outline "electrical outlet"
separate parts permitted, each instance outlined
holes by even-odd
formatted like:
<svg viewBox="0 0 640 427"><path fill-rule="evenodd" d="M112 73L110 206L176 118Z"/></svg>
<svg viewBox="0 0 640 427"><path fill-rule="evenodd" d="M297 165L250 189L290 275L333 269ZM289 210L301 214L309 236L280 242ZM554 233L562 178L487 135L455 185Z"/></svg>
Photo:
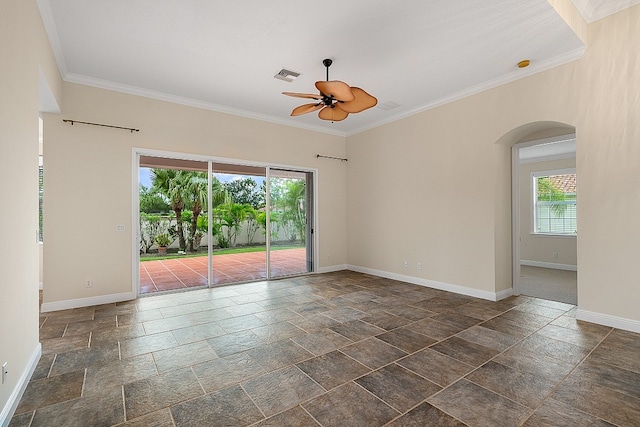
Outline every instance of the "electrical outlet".
<svg viewBox="0 0 640 427"><path fill-rule="evenodd" d="M2 380L2 384L4 384L6 380L6 376L8 375L8 371L7 366L8 362L4 362L1 369L2 369L2 375L1 373Z"/></svg>
<svg viewBox="0 0 640 427"><path fill-rule="evenodd" d="M553 252L552 254L553 258L558 258L558 252Z"/></svg>
<svg viewBox="0 0 640 427"><path fill-rule="evenodd" d="M404 268L408 268L408 261L405 260L404 263Z"/></svg>
<svg viewBox="0 0 640 427"><path fill-rule="evenodd" d="M93 285L93 284L91 279L87 279L86 282L86 286L87 288L91 288Z"/></svg>
<svg viewBox="0 0 640 427"><path fill-rule="evenodd" d="M417 269L420 270L422 269L422 263L418 262L417 265Z"/></svg>

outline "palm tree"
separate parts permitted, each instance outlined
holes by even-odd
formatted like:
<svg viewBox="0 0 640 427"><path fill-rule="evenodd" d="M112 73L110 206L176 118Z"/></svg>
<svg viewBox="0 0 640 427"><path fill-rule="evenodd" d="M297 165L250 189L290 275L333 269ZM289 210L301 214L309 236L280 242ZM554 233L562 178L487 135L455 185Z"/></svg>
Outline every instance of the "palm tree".
<svg viewBox="0 0 640 427"><path fill-rule="evenodd" d="M185 181L187 187L188 201L192 210L192 214L187 242L187 250L193 252L198 249L194 246L196 234L198 233L198 218L203 212L208 203L207 183L207 174L204 172L189 172L183 171L186 177ZM224 187L216 177L212 177L212 203L214 208L224 203L227 198L226 191Z"/></svg>
<svg viewBox="0 0 640 427"><path fill-rule="evenodd" d="M246 208L247 235L247 244L250 245L252 244L256 233L260 226L258 220L258 216L260 211L249 204L245 204Z"/></svg>
<svg viewBox="0 0 640 427"><path fill-rule="evenodd" d="M551 181L549 177L537 177L537 193L538 201L544 202L548 202L550 208L558 217L562 217L567 208L565 201L566 200L565 193L554 186L553 182Z"/></svg>
<svg viewBox="0 0 640 427"><path fill-rule="evenodd" d="M194 248L194 241L196 237L197 230L198 218L207 204L207 187L208 185L206 173L202 172L185 172L186 176L186 191L188 195L190 204L191 204L192 214L188 238L187 250L190 252L194 252L198 248Z"/></svg>
<svg viewBox="0 0 640 427"><path fill-rule="evenodd" d="M304 180L296 179L287 179L283 183L281 201L282 217L283 225L290 240L294 241L298 236L304 243L305 239L306 219L305 205L304 207L306 186Z"/></svg>
<svg viewBox="0 0 640 427"><path fill-rule="evenodd" d="M217 177L213 176L212 179L212 208L216 209L215 208L224 203L230 198L230 195L223 184L219 181Z"/></svg>
<svg viewBox="0 0 640 427"><path fill-rule="evenodd" d="M180 249L184 250L186 245L183 228L182 213L185 207L185 202L188 198L187 190L189 181L188 172L180 170L166 169L151 169L151 176L153 189L163 195L169 203L176 216L176 233L178 236Z"/></svg>
<svg viewBox="0 0 640 427"><path fill-rule="evenodd" d="M224 203L216 207L215 212L222 231L223 235L218 238L218 243L220 247L231 246L235 248L237 236L241 228L242 222L247 218L248 208L252 207L248 204L242 204L234 203L231 197L229 196Z"/></svg>

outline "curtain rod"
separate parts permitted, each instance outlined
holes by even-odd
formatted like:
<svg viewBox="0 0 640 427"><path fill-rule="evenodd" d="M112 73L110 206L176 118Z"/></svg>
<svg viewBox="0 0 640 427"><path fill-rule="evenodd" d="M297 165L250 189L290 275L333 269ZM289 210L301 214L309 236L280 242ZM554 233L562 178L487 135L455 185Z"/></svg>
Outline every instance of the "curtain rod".
<svg viewBox="0 0 640 427"><path fill-rule="evenodd" d="M116 126L96 123L80 121L68 119L63 119L63 122L70 123L73 125L76 123L84 124L89 125L105 127L118 129L129 130L132 134L135 130L135 132L139 132L141 130L133 128Z"/></svg>
<svg viewBox="0 0 640 427"><path fill-rule="evenodd" d="M317 154L316 157L319 158L335 159L336 160L345 161L345 162L349 160L345 158L343 158L328 156Z"/></svg>

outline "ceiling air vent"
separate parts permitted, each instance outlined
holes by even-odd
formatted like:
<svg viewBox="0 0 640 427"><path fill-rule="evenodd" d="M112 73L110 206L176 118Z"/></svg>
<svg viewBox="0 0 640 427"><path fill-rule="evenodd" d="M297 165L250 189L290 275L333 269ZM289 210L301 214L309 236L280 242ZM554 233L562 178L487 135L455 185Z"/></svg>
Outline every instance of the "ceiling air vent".
<svg viewBox="0 0 640 427"><path fill-rule="evenodd" d="M274 78L288 82L292 82L293 81L298 77L300 76L300 73L285 69L281 69L275 76L274 74Z"/></svg>

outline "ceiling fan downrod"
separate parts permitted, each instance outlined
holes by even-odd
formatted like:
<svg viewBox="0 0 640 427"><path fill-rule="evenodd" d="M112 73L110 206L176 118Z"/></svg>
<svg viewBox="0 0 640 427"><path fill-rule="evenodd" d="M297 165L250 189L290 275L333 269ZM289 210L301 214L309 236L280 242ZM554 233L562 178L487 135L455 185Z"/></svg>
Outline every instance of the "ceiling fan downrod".
<svg viewBox="0 0 640 427"><path fill-rule="evenodd" d="M323 97L322 103L327 106L331 108L334 108L333 102L334 100L333 96L331 95L328 96L322 93ZM327 58L323 60L323 64L326 68L326 80L328 83L329 79L329 68L332 64L332 60Z"/></svg>
<svg viewBox="0 0 640 427"><path fill-rule="evenodd" d="M329 68L332 64L332 60L330 59L324 59L323 62L323 64L326 68L326 81L329 81Z"/></svg>

